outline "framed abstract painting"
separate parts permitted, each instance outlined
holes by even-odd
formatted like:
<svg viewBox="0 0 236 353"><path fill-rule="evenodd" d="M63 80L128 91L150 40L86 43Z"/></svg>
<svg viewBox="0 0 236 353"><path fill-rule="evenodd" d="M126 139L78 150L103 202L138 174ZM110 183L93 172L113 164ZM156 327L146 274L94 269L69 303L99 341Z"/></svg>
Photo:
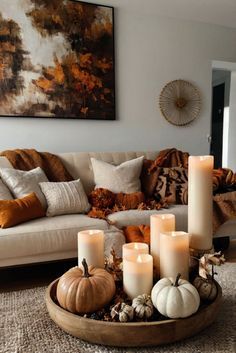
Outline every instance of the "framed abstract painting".
<svg viewBox="0 0 236 353"><path fill-rule="evenodd" d="M114 43L114 11L113 7L71 0L0 0L0 116L29 117L43 117L52 119L61 118L115 120Z"/></svg>

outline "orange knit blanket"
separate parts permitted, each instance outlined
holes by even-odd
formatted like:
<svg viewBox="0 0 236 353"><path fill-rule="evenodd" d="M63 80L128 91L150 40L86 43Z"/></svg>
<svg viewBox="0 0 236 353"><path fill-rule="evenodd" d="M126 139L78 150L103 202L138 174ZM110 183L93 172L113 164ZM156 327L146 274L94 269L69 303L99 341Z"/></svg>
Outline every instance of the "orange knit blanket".
<svg viewBox="0 0 236 353"><path fill-rule="evenodd" d="M56 155L46 152L39 152L34 149L16 149L14 150L7 150L0 153L0 156L5 156L10 162L15 169L26 170L24 171L30 170L37 167L41 167L44 171L50 181L58 182L63 181L69 181L73 180L72 176L68 172L61 161Z"/></svg>

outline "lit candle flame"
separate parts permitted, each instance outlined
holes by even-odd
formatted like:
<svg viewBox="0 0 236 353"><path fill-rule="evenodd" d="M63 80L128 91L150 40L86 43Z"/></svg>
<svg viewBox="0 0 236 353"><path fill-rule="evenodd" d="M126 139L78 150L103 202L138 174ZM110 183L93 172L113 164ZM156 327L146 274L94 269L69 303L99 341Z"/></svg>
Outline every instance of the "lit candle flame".
<svg viewBox="0 0 236 353"><path fill-rule="evenodd" d="M143 263L141 255L138 255L137 260L137 262L141 263L142 261Z"/></svg>

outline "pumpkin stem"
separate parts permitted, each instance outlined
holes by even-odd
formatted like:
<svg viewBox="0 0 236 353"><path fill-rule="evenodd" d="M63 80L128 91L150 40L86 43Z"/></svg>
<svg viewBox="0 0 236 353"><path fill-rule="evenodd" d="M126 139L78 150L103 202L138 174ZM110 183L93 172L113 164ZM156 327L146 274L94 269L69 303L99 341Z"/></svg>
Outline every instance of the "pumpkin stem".
<svg viewBox="0 0 236 353"><path fill-rule="evenodd" d="M89 278L91 275L89 274L88 267L85 257L82 261L83 269L84 267L84 272L83 277Z"/></svg>
<svg viewBox="0 0 236 353"><path fill-rule="evenodd" d="M180 272L179 274L178 272L174 285L176 287L178 287L178 282L181 276Z"/></svg>

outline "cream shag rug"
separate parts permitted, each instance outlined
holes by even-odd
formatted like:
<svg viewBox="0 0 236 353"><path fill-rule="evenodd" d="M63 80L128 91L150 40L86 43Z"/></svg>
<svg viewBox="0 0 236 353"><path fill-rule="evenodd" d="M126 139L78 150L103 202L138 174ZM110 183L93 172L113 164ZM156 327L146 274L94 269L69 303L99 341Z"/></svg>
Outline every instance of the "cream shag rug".
<svg viewBox="0 0 236 353"><path fill-rule="evenodd" d="M162 353L171 352L175 353L179 352L184 353L236 353L236 264L226 264L218 269L218 281L222 287L223 291L223 301L221 310L215 323L210 327L197 335L193 337L174 344L162 346L146 348L113 348L90 344L73 337L65 333L52 322L47 312L44 301L45 287L11 292L0 294L0 353L99 353L103 352L108 353L129 353L133 352L146 353Z"/></svg>

